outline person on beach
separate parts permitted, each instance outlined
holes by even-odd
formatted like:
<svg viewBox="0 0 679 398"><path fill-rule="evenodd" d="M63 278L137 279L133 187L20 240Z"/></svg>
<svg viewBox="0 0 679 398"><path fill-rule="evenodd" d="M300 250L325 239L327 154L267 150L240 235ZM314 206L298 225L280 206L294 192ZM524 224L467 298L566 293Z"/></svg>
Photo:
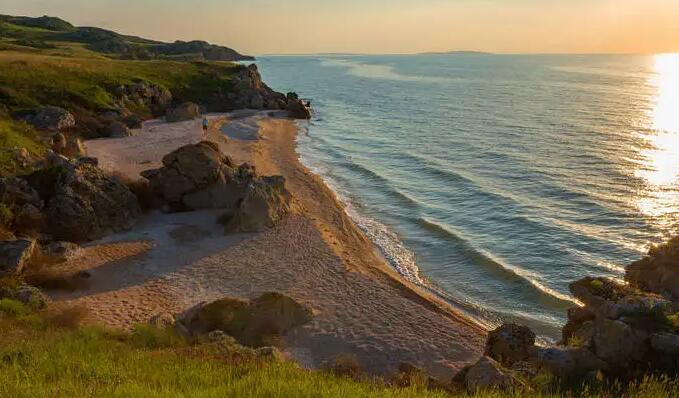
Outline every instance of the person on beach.
<svg viewBox="0 0 679 398"><path fill-rule="evenodd" d="M203 138L206 139L207 139L209 126L209 121L206 116L202 122L203 134Z"/></svg>

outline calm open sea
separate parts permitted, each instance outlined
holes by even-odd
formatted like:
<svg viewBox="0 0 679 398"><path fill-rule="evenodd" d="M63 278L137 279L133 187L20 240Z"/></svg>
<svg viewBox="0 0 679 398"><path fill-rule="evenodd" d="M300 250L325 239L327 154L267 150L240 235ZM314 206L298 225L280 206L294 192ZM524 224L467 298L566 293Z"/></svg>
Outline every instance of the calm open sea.
<svg viewBox="0 0 679 398"><path fill-rule="evenodd" d="M314 102L315 118L299 139L299 151L305 164L324 177L346 203L351 214L403 275L423 284L478 319L491 325L507 319L527 324L547 338L558 339L567 308L576 305L568 290L568 283L590 274L621 279L627 264L641 257L649 245L679 231L679 55L619 56L422 55L418 56L328 56L262 57L258 62L265 80L277 91L295 91Z"/></svg>

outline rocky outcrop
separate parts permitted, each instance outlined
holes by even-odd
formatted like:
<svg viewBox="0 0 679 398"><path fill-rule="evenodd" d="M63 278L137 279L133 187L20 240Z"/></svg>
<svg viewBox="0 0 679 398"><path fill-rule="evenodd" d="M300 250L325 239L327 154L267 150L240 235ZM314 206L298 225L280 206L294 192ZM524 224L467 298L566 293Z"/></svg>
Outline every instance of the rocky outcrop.
<svg viewBox="0 0 679 398"><path fill-rule="evenodd" d="M144 171L141 175L148 179L151 190L158 196L164 200L168 211L180 211L213 208L224 209L227 215L226 231L256 232L273 226L292 211L292 198L285 186L285 180L282 176L258 177L252 167L246 164L236 167L231 159L224 155L214 143L205 141L198 144L185 146L165 156L162 168Z"/></svg>
<svg viewBox="0 0 679 398"><path fill-rule="evenodd" d="M5 275L16 275L21 273L26 265L33 255L36 245L35 240L19 239L18 240L4 241L0 242L0 276Z"/></svg>
<svg viewBox="0 0 679 398"><path fill-rule="evenodd" d="M512 374L511 372L505 369L495 360L487 356L483 356L473 365L464 370L464 383L468 390L473 391L481 389L491 389L500 390L512 388L522 384Z"/></svg>
<svg viewBox="0 0 679 398"><path fill-rule="evenodd" d="M66 130L75 126L76 122L74 115L67 110L59 107L51 106L47 106L37 109L25 117L26 121L39 129L54 131Z"/></svg>
<svg viewBox="0 0 679 398"><path fill-rule="evenodd" d="M5 220L8 228L22 235L32 235L36 232L41 231L44 227L42 211L44 203L37 191L31 187L25 179L14 177L0 178L0 201L9 211L10 220Z"/></svg>
<svg viewBox="0 0 679 398"><path fill-rule="evenodd" d="M606 279L587 277L570 285L570 289L574 296L586 305L583 309L569 311L569 321L565 328L564 334L565 344L571 347L577 347L587 350L605 363L605 371L613 377L635 377L650 371L679 371L679 357L665 350L658 350L652 343L654 336L679 336L679 305L665 297ZM669 363L674 363L667 369Z"/></svg>
<svg viewBox="0 0 679 398"><path fill-rule="evenodd" d="M7 285L0 287L0 299L6 298L16 300L34 309L40 309L45 308L49 300L46 295L36 288L22 283L15 286L9 286Z"/></svg>
<svg viewBox="0 0 679 398"><path fill-rule="evenodd" d="M162 115L171 104L173 99L171 92L166 88L156 84L146 81L141 81L131 84L118 86L113 89L114 94L118 97L117 101L119 108L124 109L134 105L139 106L139 105L148 107L154 115Z"/></svg>
<svg viewBox="0 0 679 398"><path fill-rule="evenodd" d="M186 121L200 118L202 114L200 106L194 103L190 102L186 102L173 108L167 112L166 117L166 122L175 122Z"/></svg>
<svg viewBox="0 0 679 398"><path fill-rule="evenodd" d="M231 219L226 226L227 232L255 232L264 230L273 227L292 211L292 197L285 187L285 179L281 176L273 176L253 180L246 186L242 201L236 208Z"/></svg>
<svg viewBox="0 0 679 398"><path fill-rule="evenodd" d="M209 303L202 303L190 309L178 318L177 322L179 327L192 336L204 334L217 330L224 332L233 337L241 344L257 347L269 345L277 345L280 338L293 329L310 322L313 316L311 310L293 299L280 293L266 293L254 300L248 301L232 298L226 298Z"/></svg>
<svg viewBox="0 0 679 398"><path fill-rule="evenodd" d="M565 379L592 379L600 373L614 379L633 379L656 373L677 374L679 370L679 308L677 271L679 267L679 238L674 238L667 243L651 249L647 257L632 264L627 270L625 278L630 284L624 284L604 278L587 277L570 284L570 291L583 305L568 310L568 321L562 331L563 342L559 345L545 347L534 345L535 335L527 328L511 324L504 325L489 334L485 354L498 362L501 371L506 372L510 370L521 376L529 377L543 371ZM482 369L495 379L500 379L499 371L485 361ZM456 380L463 378L464 372Z"/></svg>
<svg viewBox="0 0 679 398"><path fill-rule="evenodd" d="M514 324L504 324L490 333L489 333L486 346L485 355L498 361L507 366L511 366L518 362L527 361L530 354L530 349L535 345L535 334L527 327Z"/></svg>
<svg viewBox="0 0 679 398"><path fill-rule="evenodd" d="M258 109L281 110L287 110L291 117L301 119L307 119L311 118L311 113L309 107L305 102L298 98L295 93L289 93L287 96L273 90L263 82L260 74L256 65L252 64L244 68L235 75L233 79L234 83L234 93L229 98L231 103L230 108L235 109L243 108Z"/></svg>
<svg viewBox="0 0 679 398"><path fill-rule="evenodd" d="M633 286L643 290L656 293L661 294L674 301L679 301L679 237L676 237L663 245L655 246L650 249L648 255L641 260L634 263L628 267L625 279Z"/></svg>
<svg viewBox="0 0 679 398"><path fill-rule="evenodd" d="M126 186L115 179L108 176L85 158L79 161L71 161L58 155L52 154L50 165L27 176L25 182L31 189L25 190L24 183L20 183L31 204L42 216L38 232L45 233L58 240L78 242L98 239L110 232L117 232L131 227L140 211L138 199ZM23 202L15 197L6 202L16 206ZM38 200L33 194L38 194Z"/></svg>

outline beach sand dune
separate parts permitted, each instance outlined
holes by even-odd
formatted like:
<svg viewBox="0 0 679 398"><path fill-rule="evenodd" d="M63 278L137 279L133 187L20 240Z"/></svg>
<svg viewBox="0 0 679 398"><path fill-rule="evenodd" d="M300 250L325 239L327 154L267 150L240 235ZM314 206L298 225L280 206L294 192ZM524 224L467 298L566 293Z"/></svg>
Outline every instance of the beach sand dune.
<svg viewBox="0 0 679 398"><path fill-rule="evenodd" d="M294 121L250 113L235 118L229 115L210 115L212 127L208 136L236 161L252 163L261 175L280 174L284 176L300 211L272 229L258 234L224 235L217 221L218 211L169 214L153 213L145 216L133 231L112 236L88 246L79 257L61 266L66 270L90 269L89 288L71 293L55 293L54 298L62 303L88 306L92 320L127 329L160 313L181 311L200 302L231 296L249 299L268 291L280 291L312 307L316 317L311 323L292 332L285 339L285 353L307 367L318 368L340 355L354 355L367 371L380 374L395 370L402 361L426 368L433 375L449 378L461 367L478 358L482 351L486 331L457 313L453 309L403 280L383 261L372 244L349 218L331 190L322 181L299 162L295 147L297 129ZM200 141L202 134L198 121L168 124L156 121L146 124L133 137L88 141L86 145L89 155L99 158L103 169L136 178L143 169L160 167L162 156L183 145Z"/></svg>

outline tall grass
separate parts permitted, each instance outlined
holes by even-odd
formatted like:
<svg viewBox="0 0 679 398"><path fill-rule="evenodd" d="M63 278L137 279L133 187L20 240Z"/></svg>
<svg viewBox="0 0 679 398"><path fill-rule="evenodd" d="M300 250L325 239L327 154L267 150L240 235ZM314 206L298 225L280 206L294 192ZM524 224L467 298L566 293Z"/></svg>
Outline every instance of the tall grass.
<svg viewBox="0 0 679 398"><path fill-rule="evenodd" d="M147 326L138 327L132 334L116 332L97 327L60 328L34 315L31 319L25 312L5 303L2 308L9 309L10 315L0 314L0 397L229 397L343 397L426 398L461 397L498 398L531 396L542 397L562 396L603 397L679 397L679 386L676 379L650 379L624 389L583 390L577 393L504 392L488 391L473 394L428 390L420 386L396 388L377 381L356 381L327 372L307 371L290 362L256 360L232 362L199 346L191 346L171 332L160 330Z"/></svg>

